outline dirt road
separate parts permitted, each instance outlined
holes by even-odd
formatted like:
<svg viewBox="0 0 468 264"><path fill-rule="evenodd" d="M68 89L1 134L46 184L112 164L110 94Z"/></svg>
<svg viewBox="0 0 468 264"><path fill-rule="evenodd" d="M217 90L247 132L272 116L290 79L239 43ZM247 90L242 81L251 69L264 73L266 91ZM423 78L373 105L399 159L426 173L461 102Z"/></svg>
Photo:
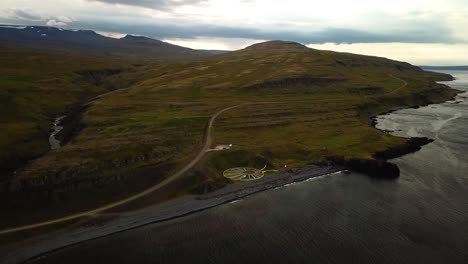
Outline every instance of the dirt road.
<svg viewBox="0 0 468 264"><path fill-rule="evenodd" d="M194 159L189 163L172 175L161 182L143 191L125 199L105 205L95 209L71 215L55 219L34 224L26 225L8 229L0 230L0 235L37 228L55 224L61 223L83 217L92 215L126 204L149 194L167 185L188 171L201 160L212 144L212 129L216 118L225 112L244 105L245 104L233 106L221 110L215 113L210 119L206 128L204 138L204 143L203 147Z"/></svg>

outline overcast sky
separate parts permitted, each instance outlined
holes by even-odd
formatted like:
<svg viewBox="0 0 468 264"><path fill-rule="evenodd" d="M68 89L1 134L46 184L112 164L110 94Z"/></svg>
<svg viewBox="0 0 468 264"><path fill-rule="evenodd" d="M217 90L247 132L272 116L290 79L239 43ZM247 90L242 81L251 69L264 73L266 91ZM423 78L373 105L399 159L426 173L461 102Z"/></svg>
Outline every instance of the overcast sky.
<svg viewBox="0 0 468 264"><path fill-rule="evenodd" d="M285 1L267 0L64 0L0 0L0 24L47 25L66 28L92 29L116 37L126 34L143 35L194 48L213 49L239 49L259 41L279 39L296 41L315 48L328 49L373 55L384 56L417 64L451 65L458 64L468 64L468 7L467 0L322 0L291 0Z"/></svg>

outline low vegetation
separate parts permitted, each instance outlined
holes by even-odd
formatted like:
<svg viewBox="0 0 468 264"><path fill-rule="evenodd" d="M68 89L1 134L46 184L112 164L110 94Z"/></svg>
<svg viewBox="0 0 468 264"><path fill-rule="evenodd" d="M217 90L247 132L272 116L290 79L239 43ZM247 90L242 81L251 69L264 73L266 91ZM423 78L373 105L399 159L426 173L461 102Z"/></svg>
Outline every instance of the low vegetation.
<svg viewBox="0 0 468 264"><path fill-rule="evenodd" d="M143 78L148 66L135 65L130 61L72 55L57 55L7 47L2 47L0 53L0 120L2 127L0 134L0 182L4 181L9 173L25 162L43 154L49 150L48 139L51 124L53 119L74 109L73 106L81 105L93 97L117 89L127 87Z"/></svg>
<svg viewBox="0 0 468 264"><path fill-rule="evenodd" d="M262 166L265 162L270 168L283 169L321 162L331 157L372 159L373 154L402 143L403 139L391 136L369 126L368 119L371 115L394 108L444 101L455 95L456 91L435 83L434 80L448 80L450 76L426 72L409 64L381 58L315 50L290 42L268 42L237 51L182 65L173 64L154 67L144 75L150 77L127 88L110 93L93 100L85 110L82 120L83 128L77 137L61 149L51 151L27 165L15 178L13 190L53 194L54 199L60 201L62 195L68 197L74 192L109 188L120 181L155 183L165 177L194 157L202 145L204 129L211 115L220 109L241 104L245 105L222 114L216 122L214 132L215 144L234 144L235 148L230 152L210 154L180 185L177 192L202 192L230 184L222 176L222 171L234 166ZM42 115L42 121L50 117L46 113L58 113L65 110L65 106L79 102L65 99L53 99L58 90L51 90L51 96L43 104L55 109L31 109L28 103L15 106L27 115ZM14 117L10 129L19 137L18 141L31 138L30 134L19 135L17 131L31 131L24 128L35 125ZM98 85L82 82L93 89L74 90L71 86L69 93L86 91L88 95L110 90ZM18 82L21 78L14 79L8 73L0 79L4 83ZM44 138L48 129L47 124L35 133ZM77 67L70 71L77 81L84 76L77 74ZM5 102L18 96L18 94L1 96ZM26 93L28 100L35 98L34 94ZM122 186L120 195L129 189ZM51 67L51 76L58 76ZM124 82L136 78L124 77ZM148 185L130 189L134 191ZM53 78L40 75L42 79ZM123 78L120 73L114 78ZM64 89L55 84L56 89ZM132 69L136 66L126 65Z"/></svg>

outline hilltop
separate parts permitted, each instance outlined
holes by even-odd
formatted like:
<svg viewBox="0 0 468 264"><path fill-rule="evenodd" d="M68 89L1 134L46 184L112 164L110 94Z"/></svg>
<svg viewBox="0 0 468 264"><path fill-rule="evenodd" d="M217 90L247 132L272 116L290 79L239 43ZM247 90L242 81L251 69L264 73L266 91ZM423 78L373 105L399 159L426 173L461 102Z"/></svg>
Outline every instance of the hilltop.
<svg viewBox="0 0 468 264"><path fill-rule="evenodd" d="M27 165L8 185L16 203L13 207L20 211L29 207L22 204L21 193L34 193L36 210L41 210L41 218L46 214L42 202L52 198L54 206L48 204L58 215L65 206L67 211L90 208L98 204L124 197L161 181L190 161L202 147L205 129L212 114L231 106L241 106L222 113L213 126L214 144L233 144L235 148L226 152L213 152L207 155L196 168L145 201L156 201L188 193L203 193L232 183L222 177L223 170L238 166L264 167L265 163L272 169L283 170L313 163L322 163L338 156L345 159L356 158L372 160L374 154L402 144L406 141L370 127L368 118L374 114L395 108L445 101L457 93L434 80L452 80L450 75L427 72L413 65L383 58L311 49L294 42L273 41L253 45L242 50L216 55L184 64L170 64L157 66L141 80L128 88L109 93L94 99L83 112L79 135L61 149L51 151ZM28 210L30 219L34 218L34 211Z"/></svg>
<svg viewBox="0 0 468 264"><path fill-rule="evenodd" d="M307 47L299 43L291 41L275 40L271 40L273 41L270 41L254 44L245 48L244 51L256 51L254 50L261 51L271 51L269 52L276 50L276 51L283 50L283 51L288 50L290 51L295 50L303 50L303 51L308 49Z"/></svg>

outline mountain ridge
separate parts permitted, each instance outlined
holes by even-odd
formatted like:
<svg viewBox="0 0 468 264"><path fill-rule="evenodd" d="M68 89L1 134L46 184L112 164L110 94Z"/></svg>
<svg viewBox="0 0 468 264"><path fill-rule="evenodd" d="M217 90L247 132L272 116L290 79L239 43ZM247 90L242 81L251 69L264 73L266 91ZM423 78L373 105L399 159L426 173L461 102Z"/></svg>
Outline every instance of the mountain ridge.
<svg viewBox="0 0 468 264"><path fill-rule="evenodd" d="M196 50L172 44L158 40L142 36L127 35L122 38L113 38L103 35L91 30L72 30L54 27L44 26L30 26L0 25L0 45L5 46L27 48L33 50L58 53L73 53L81 55L104 56L111 56L150 60L197 59L212 55L212 53L200 50Z"/></svg>

